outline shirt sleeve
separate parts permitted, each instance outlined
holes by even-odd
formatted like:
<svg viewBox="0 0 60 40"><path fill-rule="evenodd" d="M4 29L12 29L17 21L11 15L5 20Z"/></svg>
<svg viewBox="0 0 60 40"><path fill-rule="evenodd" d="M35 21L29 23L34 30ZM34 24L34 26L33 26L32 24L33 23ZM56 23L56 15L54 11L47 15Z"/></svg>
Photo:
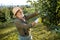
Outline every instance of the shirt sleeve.
<svg viewBox="0 0 60 40"><path fill-rule="evenodd" d="M18 21L15 21L15 23L16 27L21 28L31 28L32 26L32 24L28 24L22 23Z"/></svg>
<svg viewBox="0 0 60 40"><path fill-rule="evenodd" d="M31 18L32 18L39 15L38 13L32 13L34 14L25 15L25 19L28 20Z"/></svg>

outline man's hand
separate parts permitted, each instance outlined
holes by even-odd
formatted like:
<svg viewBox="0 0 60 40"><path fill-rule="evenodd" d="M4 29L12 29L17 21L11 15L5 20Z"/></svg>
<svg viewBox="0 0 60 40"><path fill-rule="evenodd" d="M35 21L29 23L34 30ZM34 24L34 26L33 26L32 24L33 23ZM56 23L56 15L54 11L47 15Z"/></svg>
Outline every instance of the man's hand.
<svg viewBox="0 0 60 40"><path fill-rule="evenodd" d="M33 26L39 22L39 18L37 18L33 23L32 21L32 26Z"/></svg>
<svg viewBox="0 0 60 40"><path fill-rule="evenodd" d="M33 26L37 23L34 22L32 22L32 26Z"/></svg>

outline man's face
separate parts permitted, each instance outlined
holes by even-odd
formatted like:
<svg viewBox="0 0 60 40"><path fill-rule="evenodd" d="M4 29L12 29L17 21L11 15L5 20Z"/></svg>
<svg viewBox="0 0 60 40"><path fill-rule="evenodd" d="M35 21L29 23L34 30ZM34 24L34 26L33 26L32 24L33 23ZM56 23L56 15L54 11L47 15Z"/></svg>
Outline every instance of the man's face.
<svg viewBox="0 0 60 40"><path fill-rule="evenodd" d="M19 10L16 15L16 17L20 18L21 20L24 16L23 11L21 10Z"/></svg>

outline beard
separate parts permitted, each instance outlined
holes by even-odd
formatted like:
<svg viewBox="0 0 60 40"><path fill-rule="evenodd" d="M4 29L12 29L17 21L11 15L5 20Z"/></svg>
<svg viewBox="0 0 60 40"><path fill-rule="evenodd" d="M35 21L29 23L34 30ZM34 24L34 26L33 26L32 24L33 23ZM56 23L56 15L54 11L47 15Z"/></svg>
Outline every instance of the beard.
<svg viewBox="0 0 60 40"><path fill-rule="evenodd" d="M22 12L22 17L24 17L24 14Z"/></svg>

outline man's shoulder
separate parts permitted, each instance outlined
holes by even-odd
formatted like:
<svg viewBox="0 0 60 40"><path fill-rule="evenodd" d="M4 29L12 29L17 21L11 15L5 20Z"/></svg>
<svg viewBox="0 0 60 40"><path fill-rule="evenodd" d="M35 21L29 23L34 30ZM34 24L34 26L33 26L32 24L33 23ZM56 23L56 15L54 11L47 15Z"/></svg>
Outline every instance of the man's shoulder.
<svg viewBox="0 0 60 40"><path fill-rule="evenodd" d="M14 22L21 22L21 20L20 20L16 18L15 20L14 18Z"/></svg>

